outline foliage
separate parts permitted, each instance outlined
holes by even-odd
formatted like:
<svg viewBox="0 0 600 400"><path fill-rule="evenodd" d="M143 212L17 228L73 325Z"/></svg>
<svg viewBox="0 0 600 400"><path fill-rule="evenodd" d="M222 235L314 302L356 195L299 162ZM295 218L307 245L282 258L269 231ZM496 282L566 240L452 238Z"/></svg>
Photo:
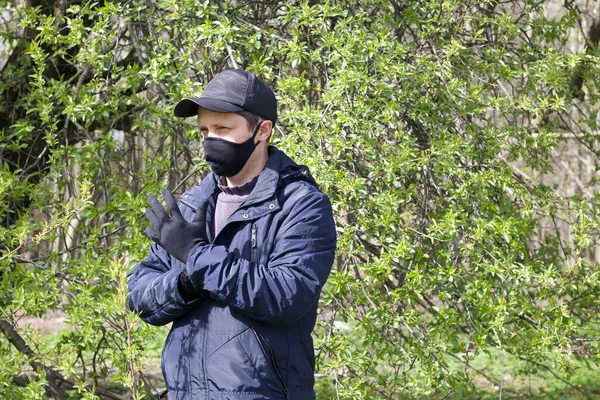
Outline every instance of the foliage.
<svg viewBox="0 0 600 400"><path fill-rule="evenodd" d="M409 1L215 1L0 2L8 21L0 30L5 56L0 83L0 206L2 247L0 261L2 305L0 351L0 394L7 398L75 397L142 398L154 390L144 371L144 348L164 335L127 312L124 275L146 252L150 241L144 237L146 197L166 186L180 192L193 186L208 169L200 154L194 122L177 120L171 113L176 100L198 93L206 82L225 67L241 67L257 73L275 88L282 114L273 143L309 167L333 202L339 233L338 259L321 301L321 318L315 335L318 354L318 389L323 397L351 398L442 397L471 390L486 373L475 362L485 350L522 360L535 375L547 370L568 380L582 361L596 368L598 361L599 270L594 258L600 227L597 214L599 198L594 173L577 175L579 187L563 184L557 153L574 143L589 152L589 170L598 169L597 144L593 134L597 128L599 52L591 35L584 51L566 51L571 31L586 27L586 11L567 1L553 17L540 1L447 0ZM66 313L71 330L52 343L44 343L39 334L17 323L23 315L41 316L56 307Z"/></svg>

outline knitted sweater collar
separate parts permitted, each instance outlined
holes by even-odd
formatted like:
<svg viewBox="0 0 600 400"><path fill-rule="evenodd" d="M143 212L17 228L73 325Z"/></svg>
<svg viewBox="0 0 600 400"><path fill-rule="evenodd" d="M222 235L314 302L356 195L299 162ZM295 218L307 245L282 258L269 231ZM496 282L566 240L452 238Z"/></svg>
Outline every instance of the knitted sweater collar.
<svg viewBox="0 0 600 400"><path fill-rule="evenodd" d="M218 180L218 188L224 193L228 195L242 196L246 196L250 194L256 185L258 179L258 175L249 181L241 185L237 186L227 186L225 177L220 177Z"/></svg>

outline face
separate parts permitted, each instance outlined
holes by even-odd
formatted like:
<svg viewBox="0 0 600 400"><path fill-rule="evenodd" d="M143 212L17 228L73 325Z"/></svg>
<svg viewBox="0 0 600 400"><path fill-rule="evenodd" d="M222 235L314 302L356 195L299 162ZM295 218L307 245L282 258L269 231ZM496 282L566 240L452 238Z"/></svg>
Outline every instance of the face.
<svg viewBox="0 0 600 400"><path fill-rule="evenodd" d="M198 126L205 140L203 141L204 155L206 160L215 174L226 177L229 185L240 185L252 177L258 175L263 168L268 158L268 141L273 126L270 120L263 121L257 126L256 131L251 131L245 118L235 113L218 113L199 107L198 116Z"/></svg>
<svg viewBox="0 0 600 400"><path fill-rule="evenodd" d="M203 137L217 137L232 142L241 143L247 140L251 135L247 122L243 117L235 113L218 113L199 107L198 118L198 125Z"/></svg>

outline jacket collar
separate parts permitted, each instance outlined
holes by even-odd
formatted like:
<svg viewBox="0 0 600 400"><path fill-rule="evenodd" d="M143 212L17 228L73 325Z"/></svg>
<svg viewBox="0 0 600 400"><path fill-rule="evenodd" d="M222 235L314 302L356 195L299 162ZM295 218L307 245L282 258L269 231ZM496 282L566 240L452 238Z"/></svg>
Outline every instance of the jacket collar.
<svg viewBox="0 0 600 400"><path fill-rule="evenodd" d="M314 179L310 175L306 166L302 166L297 164L293 161L283 152L278 149L274 146L268 146L269 157L263 170L259 176L255 187L244 203L244 206L252 205L266 201L275 197L277 189L281 182L292 179L302 179L308 181L316 186ZM219 191L218 186L218 177L212 171L201 183L199 188L202 193L206 193L210 197Z"/></svg>
<svg viewBox="0 0 600 400"><path fill-rule="evenodd" d="M284 153L273 146L269 146L268 153L269 151L269 157L265 166L258 178L258 180L254 189L245 202L246 205L255 204L273 198L275 194L280 178L281 162L283 157L287 158Z"/></svg>

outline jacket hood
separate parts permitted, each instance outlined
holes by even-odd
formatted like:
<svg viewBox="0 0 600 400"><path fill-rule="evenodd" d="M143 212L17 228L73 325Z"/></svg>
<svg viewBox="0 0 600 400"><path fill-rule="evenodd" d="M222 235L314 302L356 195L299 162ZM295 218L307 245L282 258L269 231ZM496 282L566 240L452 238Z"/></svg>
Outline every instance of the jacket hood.
<svg viewBox="0 0 600 400"><path fill-rule="evenodd" d="M280 180L284 182L297 179L306 181L317 187L318 187L307 166L297 164L292 160L283 152L273 146L269 146L269 161L272 159L275 163L279 159L279 167L278 165ZM265 168L270 168L268 161Z"/></svg>
<svg viewBox="0 0 600 400"><path fill-rule="evenodd" d="M274 146L269 146L269 157L265 166L259 177L255 188L249 197L247 201L253 203L269 199L274 197L277 190L282 186L294 180L304 180L309 182L317 188L318 186L310 174L306 166L297 164L293 161L283 152L278 149Z"/></svg>

